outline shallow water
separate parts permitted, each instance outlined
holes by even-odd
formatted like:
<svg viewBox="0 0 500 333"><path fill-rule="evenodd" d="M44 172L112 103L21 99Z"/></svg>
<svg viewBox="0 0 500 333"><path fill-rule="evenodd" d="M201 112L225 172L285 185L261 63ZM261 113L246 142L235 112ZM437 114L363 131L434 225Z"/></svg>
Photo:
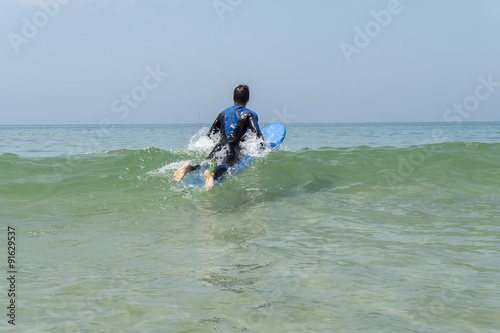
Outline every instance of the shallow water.
<svg viewBox="0 0 500 333"><path fill-rule="evenodd" d="M208 147L196 144L203 132L199 126L119 126L105 130L93 126L0 127L0 209L4 239L9 225L17 229L17 309L16 328L24 332L348 332L497 332L500 322L500 123L476 123L472 124L289 124L284 150L267 152L246 170L225 180L219 187L197 196L202 188L186 187L172 180L173 170L186 160L202 161ZM0 329L9 328L5 314Z"/></svg>

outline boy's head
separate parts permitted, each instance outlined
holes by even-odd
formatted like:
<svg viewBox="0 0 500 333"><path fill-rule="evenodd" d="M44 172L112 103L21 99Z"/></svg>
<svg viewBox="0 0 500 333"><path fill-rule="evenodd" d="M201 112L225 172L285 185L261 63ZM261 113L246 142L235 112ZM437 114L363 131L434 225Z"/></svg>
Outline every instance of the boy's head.
<svg viewBox="0 0 500 333"><path fill-rule="evenodd" d="M234 90L233 99L234 103L240 105L244 106L248 103L249 99L249 87L246 85L238 85Z"/></svg>

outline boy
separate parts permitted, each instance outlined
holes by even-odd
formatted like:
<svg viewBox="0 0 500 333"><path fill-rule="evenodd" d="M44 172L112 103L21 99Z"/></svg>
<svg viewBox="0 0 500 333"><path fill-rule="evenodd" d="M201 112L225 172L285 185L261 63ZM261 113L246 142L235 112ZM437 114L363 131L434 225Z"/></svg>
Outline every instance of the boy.
<svg viewBox="0 0 500 333"><path fill-rule="evenodd" d="M247 85L239 85L234 90L233 97L234 105L226 109L219 114L209 130L208 136L211 137L220 132L220 139L210 153L207 158L210 159L214 158L215 167L213 171L206 170L204 174L207 181L207 190L214 186L214 180L218 178L227 171L229 167L233 165L238 161L241 151L240 142L244 141L244 136L249 128L261 141L261 148L263 148L263 137L258 124L258 117L256 113L246 108L249 98L249 89ZM200 168L200 165L192 165L188 162L174 173L174 181L180 181L189 172Z"/></svg>

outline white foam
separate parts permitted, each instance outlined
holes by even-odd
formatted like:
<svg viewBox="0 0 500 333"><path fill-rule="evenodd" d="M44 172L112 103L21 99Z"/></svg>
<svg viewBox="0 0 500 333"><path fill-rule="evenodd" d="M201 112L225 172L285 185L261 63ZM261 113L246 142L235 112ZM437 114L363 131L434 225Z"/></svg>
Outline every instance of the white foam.
<svg viewBox="0 0 500 333"><path fill-rule="evenodd" d="M220 138L219 134L215 135L210 138L207 135L209 128L204 127L191 137L187 150L207 154L211 151ZM243 156L250 156L255 158L264 157L272 150L269 148L261 149L260 140L254 134L249 131L246 135L244 141L240 143L242 149L241 154ZM170 174L172 170L177 170L187 162L194 162L192 161L184 160L170 163L156 170L147 172L147 174L154 175L163 175ZM215 160L223 160L225 156L225 150L220 151L215 153Z"/></svg>
<svg viewBox="0 0 500 333"><path fill-rule="evenodd" d="M213 148L220 138L220 134L213 135L211 139L207 136L209 128L204 127L191 137L190 141L187 147L188 151L202 152L208 154ZM242 155L250 156L255 157L264 157L270 152L270 148L261 149L260 143L260 139L257 138L256 135L248 131L245 137L245 141L241 142L240 145L242 149ZM224 152L220 152L215 154L219 158L219 154L224 154ZM220 155L220 157L225 157L222 155Z"/></svg>
<svg viewBox="0 0 500 333"><path fill-rule="evenodd" d="M171 172L168 171L171 170L177 170L188 161L184 160L184 161L173 162L165 165L160 168L159 169L147 172L147 174L152 175L163 175Z"/></svg>
<svg viewBox="0 0 500 333"><path fill-rule="evenodd" d="M197 133L192 136L188 145L187 149L190 151L202 152L207 153L211 150L219 139L219 135L215 135L210 139L207 134L209 129L206 127L204 127L197 132Z"/></svg>
<svg viewBox="0 0 500 333"><path fill-rule="evenodd" d="M271 150L272 149L265 147L267 148L262 149L260 144L261 140L256 137L256 135L248 131L245 137L245 141L241 142L240 145L242 149L242 155L245 155L255 157L265 157Z"/></svg>

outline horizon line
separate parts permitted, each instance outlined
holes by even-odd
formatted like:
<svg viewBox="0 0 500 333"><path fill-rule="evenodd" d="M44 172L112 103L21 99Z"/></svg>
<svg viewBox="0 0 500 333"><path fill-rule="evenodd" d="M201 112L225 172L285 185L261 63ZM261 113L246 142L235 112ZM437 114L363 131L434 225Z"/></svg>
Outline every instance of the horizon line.
<svg viewBox="0 0 500 333"><path fill-rule="evenodd" d="M490 123L500 122L500 120L482 120L478 121L465 121L457 122L435 121L365 121L357 122L353 121L337 122L297 122L281 123L287 125L308 125L331 124L382 124L399 123L403 124L405 123L409 124L422 123L451 124L474 123L483 123L492 122ZM0 124L0 127L15 126L101 126L105 127L122 126L143 126L147 125L150 126L155 125L159 126L172 125L188 125L192 126L197 125L211 125L211 123L198 123L200 124L192 123L132 123L110 124L103 125L95 123L69 123L39 124L33 123L35 124ZM269 122L261 121L260 124L272 124Z"/></svg>

